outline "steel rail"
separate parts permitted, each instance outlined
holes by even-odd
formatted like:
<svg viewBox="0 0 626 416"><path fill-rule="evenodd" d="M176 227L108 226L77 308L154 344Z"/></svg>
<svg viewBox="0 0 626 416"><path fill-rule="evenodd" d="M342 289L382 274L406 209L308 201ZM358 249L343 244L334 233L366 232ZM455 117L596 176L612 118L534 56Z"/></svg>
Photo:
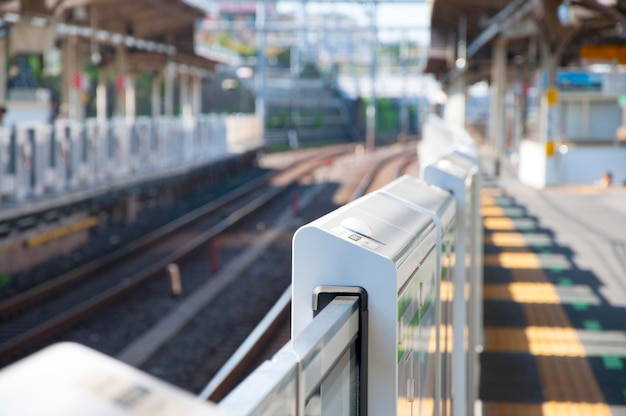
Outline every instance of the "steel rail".
<svg viewBox="0 0 626 416"><path fill-rule="evenodd" d="M284 183L271 188L212 226L175 251L152 262L151 266L136 272L129 276L123 276L113 284L107 284L102 287L96 287L96 294L88 293L88 297L73 302L75 306L67 308L62 313L42 318L31 326L13 328L13 335L5 328L0 327L0 332L6 337L0 344L0 356L7 357L18 353L31 345L39 343L57 332L82 320L88 315L139 287L151 279L162 274L167 265L185 258L204 244L222 232L245 218L283 193L300 179L326 163L327 159L345 153L350 147L343 147L339 149L332 149L298 163L291 165L281 173L289 171L293 176ZM172 234L182 227L214 213L216 209L225 207L228 201L233 201L250 192L252 186L245 186L243 190L239 190L219 203L209 204L166 226L125 250L116 253L103 260L82 268L80 273L70 273L70 277L64 276L62 280L23 296L21 302L14 301L6 310L11 310L14 316L18 310L28 307L32 308L34 304L49 295L45 289L49 289L53 293L69 290L68 285L73 286L80 282L84 287L87 283L84 278L96 271L106 269L108 275L116 274L112 266L133 254L137 258L139 250L147 247L164 238L171 238ZM278 175L272 175L264 184Z"/></svg>
<svg viewBox="0 0 626 416"><path fill-rule="evenodd" d="M289 286L278 300L275 305L265 316L257 326L230 358L205 386L199 394L199 398L217 403L238 385L242 380L254 370L253 366L257 363L261 363L272 356L278 350L271 340L284 338L281 334L289 333L291 324L286 318L290 316L291 308L291 286ZM386 164L398 163L398 167L395 171L394 178L388 178L392 180L401 176L406 166L414 161L416 157L411 155L407 156L405 151L390 155L380 160L370 168L362 180L352 192L350 202L366 194L370 186Z"/></svg>

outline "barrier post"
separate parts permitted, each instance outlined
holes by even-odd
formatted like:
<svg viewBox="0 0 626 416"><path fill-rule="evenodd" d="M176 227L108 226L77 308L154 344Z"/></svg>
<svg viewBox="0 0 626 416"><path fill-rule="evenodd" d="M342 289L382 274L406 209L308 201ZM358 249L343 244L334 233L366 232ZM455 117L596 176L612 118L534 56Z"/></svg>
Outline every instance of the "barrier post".
<svg viewBox="0 0 626 416"><path fill-rule="evenodd" d="M182 284L180 272L178 265L174 263L170 263L167 268L170 284L171 291L172 295L178 298L182 295Z"/></svg>
<svg viewBox="0 0 626 416"><path fill-rule="evenodd" d="M209 244L210 260L210 270L212 274L216 274L219 270L219 248L216 240L212 239Z"/></svg>
<svg viewBox="0 0 626 416"><path fill-rule="evenodd" d="M433 213L447 229L454 219L454 200L450 193L410 177L403 177L384 188L359 199L299 229L293 239L292 312L292 338L296 338L314 318L311 303L312 294L321 286L362 287L368 294L369 333L367 371L372 376L367 379L367 415L422 414L430 406L439 411L441 395L437 378L441 361L437 351L430 351L429 345L441 346L435 326L440 320L438 287L441 274L441 254L438 241L444 231L433 221Z"/></svg>
<svg viewBox="0 0 626 416"><path fill-rule="evenodd" d="M292 212L292 216L293 218L297 218L299 214L299 194L297 189L295 189L292 193L291 204Z"/></svg>
<svg viewBox="0 0 626 416"><path fill-rule="evenodd" d="M473 393L476 388L475 377L476 379L474 360L476 340L472 337L466 350L465 334L466 328L475 325L472 316L472 304L466 304L465 295L468 286L471 294L470 299L477 298L473 293L477 288L470 275L471 263L476 259L470 259L468 264L468 257L475 252L473 245L475 241L471 234L473 230L472 221L473 215L470 209L474 208L472 186L478 173L478 166L468 159L456 154L450 154L425 167L423 172L425 180L442 188L450 190L455 196L457 203L457 217L456 260L453 282L453 304L452 308L453 338L452 367L452 412L453 416L473 415L474 411Z"/></svg>

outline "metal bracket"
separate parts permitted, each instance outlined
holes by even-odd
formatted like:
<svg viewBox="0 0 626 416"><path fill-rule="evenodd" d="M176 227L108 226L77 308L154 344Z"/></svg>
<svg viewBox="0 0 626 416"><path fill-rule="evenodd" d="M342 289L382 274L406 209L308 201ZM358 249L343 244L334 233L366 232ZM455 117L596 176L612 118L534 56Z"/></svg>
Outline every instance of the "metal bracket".
<svg viewBox="0 0 626 416"><path fill-rule="evenodd" d="M359 336L355 343L356 347L356 355L359 366L359 377L357 389L358 398L357 402L359 407L356 413L361 416L367 416L367 402L368 358L368 298L367 291L361 287L343 286L317 286L313 292L313 312L315 317L318 314L337 297L357 297L359 300Z"/></svg>

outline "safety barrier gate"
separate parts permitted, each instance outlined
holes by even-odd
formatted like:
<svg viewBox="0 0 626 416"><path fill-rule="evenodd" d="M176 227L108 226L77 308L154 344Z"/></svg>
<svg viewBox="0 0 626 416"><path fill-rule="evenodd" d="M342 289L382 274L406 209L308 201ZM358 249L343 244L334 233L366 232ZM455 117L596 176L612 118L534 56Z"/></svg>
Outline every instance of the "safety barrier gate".
<svg viewBox="0 0 626 416"><path fill-rule="evenodd" d="M140 372L85 348L71 344L55 345L0 372L0 406L10 410L2 414L46 414L40 411L53 402L65 407L54 414L94 414L110 405L121 395L130 394L139 386L148 386L140 394L153 396L172 409L189 409L185 414L204 415L472 415L477 394L478 363L477 352L482 342L481 302L482 280L482 249L479 203L481 182L476 149L470 151L446 153L422 168L422 179L405 176L300 228L293 238L292 299L292 339L272 359L265 362L217 405L209 404ZM42 391L38 401L19 400L19 391ZM81 363L80 367L64 372L58 369L66 359ZM69 396L67 400L44 400L51 391ZM131 406L111 414L135 414Z"/></svg>
<svg viewBox="0 0 626 416"><path fill-rule="evenodd" d="M229 115L208 114L195 117L139 117L132 121L120 118L107 120L89 119L83 122L61 118L53 124L29 122L20 123L13 127L0 127L0 203L7 201L11 203L40 198L74 190L82 190L143 175L158 173L165 174L173 169L186 168L216 160L226 156L260 148L264 146L262 126L259 119L253 115Z"/></svg>

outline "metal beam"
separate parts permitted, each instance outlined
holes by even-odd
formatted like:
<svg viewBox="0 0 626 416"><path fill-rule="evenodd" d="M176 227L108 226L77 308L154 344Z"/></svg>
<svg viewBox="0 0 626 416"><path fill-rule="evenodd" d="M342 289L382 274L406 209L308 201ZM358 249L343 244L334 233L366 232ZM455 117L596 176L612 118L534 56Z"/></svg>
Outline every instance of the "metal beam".
<svg viewBox="0 0 626 416"><path fill-rule="evenodd" d="M626 29L626 17L619 11L611 7L602 4L595 0L577 0L576 3L582 6L591 10L595 10L611 18L622 26L625 31Z"/></svg>
<svg viewBox="0 0 626 416"><path fill-rule="evenodd" d="M488 22L487 27L479 36L475 38L467 48L467 56L468 58L474 55L479 49L485 45L502 31L509 25L529 12L534 5L536 0L514 0L504 8L493 18Z"/></svg>
<svg viewBox="0 0 626 416"><path fill-rule="evenodd" d="M266 23L265 27L267 31L297 32L302 30L304 25L308 31L318 31L326 33L353 33L355 31L371 32L371 26L346 25L341 27L332 26L332 27L317 23L309 23L302 25L290 22L271 21ZM203 26L212 30L230 30L255 29L254 23L226 22L212 22L210 23L204 23ZM378 31L382 30L390 32L421 32L430 30L430 25L413 25L409 26L405 25L377 25Z"/></svg>
<svg viewBox="0 0 626 416"><path fill-rule="evenodd" d="M403 5L411 4L415 5L420 4L428 4L432 2L428 0L337 0L337 2L348 3L362 4L373 3L380 5L381 4L405 4ZM281 0L281 2L286 3L301 3L302 0ZM312 3L331 3L334 1L309 1Z"/></svg>

